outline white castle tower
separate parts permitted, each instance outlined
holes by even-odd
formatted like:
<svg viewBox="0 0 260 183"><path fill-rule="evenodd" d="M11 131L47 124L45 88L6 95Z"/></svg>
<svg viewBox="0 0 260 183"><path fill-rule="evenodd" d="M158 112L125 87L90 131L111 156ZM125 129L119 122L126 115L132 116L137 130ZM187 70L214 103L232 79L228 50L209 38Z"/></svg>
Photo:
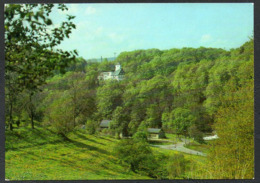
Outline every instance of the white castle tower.
<svg viewBox="0 0 260 183"><path fill-rule="evenodd" d="M119 64L118 62L115 66L115 71L122 69L121 68L120 62Z"/></svg>

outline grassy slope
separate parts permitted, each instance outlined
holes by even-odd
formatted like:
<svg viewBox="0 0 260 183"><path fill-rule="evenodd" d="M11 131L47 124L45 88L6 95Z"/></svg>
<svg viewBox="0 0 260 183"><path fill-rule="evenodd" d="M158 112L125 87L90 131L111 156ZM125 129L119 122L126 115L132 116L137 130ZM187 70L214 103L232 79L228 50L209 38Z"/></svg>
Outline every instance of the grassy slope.
<svg viewBox="0 0 260 183"><path fill-rule="evenodd" d="M38 127L33 130L28 127L23 127L19 129L16 129L12 132L6 130L6 178L12 180L80 180L111 179L149 179L149 177L140 175L127 171L127 168L120 165L112 154L113 147L118 140L103 136L96 136L85 134L84 131L75 131L68 135L70 141L66 141L61 137L57 135L48 129ZM185 158L193 163L189 166L199 166L205 163L206 158L201 156L191 155L184 153ZM164 154L168 156L181 153L180 152L152 147L155 155ZM187 177L196 178L196 167L191 167L190 171L186 172Z"/></svg>
<svg viewBox="0 0 260 183"><path fill-rule="evenodd" d="M209 144L212 142L210 141L207 142L206 140L205 144L201 144L197 142L193 141L192 143L185 145L185 147L190 149L206 153L210 152L209 151Z"/></svg>
<svg viewBox="0 0 260 183"><path fill-rule="evenodd" d="M173 156L177 154L183 154L185 159L189 161L188 167L185 173L186 176L184 177L188 177L192 179L200 179L199 174L201 174L201 170L200 167L204 166L206 162L206 157L195 155L188 154L176 151L164 149L156 148L157 147L152 147L152 148L155 153L155 155L161 153L167 156ZM204 171L203 169L202 172Z"/></svg>
<svg viewBox="0 0 260 183"><path fill-rule="evenodd" d="M185 173L186 177L193 179L201 179L200 174L204 174L203 173L205 170L202 168L205 167L207 158L202 156L194 155L189 154L175 151L171 150L156 148L157 147L152 147L153 151L156 153L160 153L164 154L168 156L173 156L176 154L183 154L186 160L188 160L189 163ZM185 137L180 135L179 138L176 138L178 137L174 134L172 134L166 133L166 135L167 139L179 142L183 142L179 139L180 138L185 138L192 142L191 143L190 145L185 145L185 147L195 150L200 151L206 153L208 153L209 149L209 146L206 144L199 144L199 143L194 141L193 139Z"/></svg>
<svg viewBox="0 0 260 183"><path fill-rule="evenodd" d="M62 137L56 135L50 130L38 127L37 129L33 130L27 128L15 129L15 132L6 131L6 157L5 155L6 163L6 178L12 180L64 180L109 179L149 179L149 177L139 175L132 172L128 172L126 167L121 166L116 159L111 153L114 145L117 140L109 137L101 137L89 135L79 131L76 131L68 135L70 141L64 141Z"/></svg>

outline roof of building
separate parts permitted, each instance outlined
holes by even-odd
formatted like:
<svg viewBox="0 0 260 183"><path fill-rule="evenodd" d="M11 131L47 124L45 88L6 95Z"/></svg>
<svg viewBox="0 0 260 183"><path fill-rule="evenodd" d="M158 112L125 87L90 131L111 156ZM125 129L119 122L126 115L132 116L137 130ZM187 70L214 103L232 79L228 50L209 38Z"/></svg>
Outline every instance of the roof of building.
<svg viewBox="0 0 260 183"><path fill-rule="evenodd" d="M146 130L150 133L160 133L162 130L158 128L149 128Z"/></svg>
<svg viewBox="0 0 260 183"><path fill-rule="evenodd" d="M109 123L113 120L102 120L100 124L100 127L109 127Z"/></svg>
<svg viewBox="0 0 260 183"><path fill-rule="evenodd" d="M123 69L118 69L120 70L116 70L113 74L113 75L118 76L119 75L123 75L125 73Z"/></svg>
<svg viewBox="0 0 260 183"><path fill-rule="evenodd" d="M109 71L111 72L102 72L103 75L110 75L108 74L113 73L113 71Z"/></svg>

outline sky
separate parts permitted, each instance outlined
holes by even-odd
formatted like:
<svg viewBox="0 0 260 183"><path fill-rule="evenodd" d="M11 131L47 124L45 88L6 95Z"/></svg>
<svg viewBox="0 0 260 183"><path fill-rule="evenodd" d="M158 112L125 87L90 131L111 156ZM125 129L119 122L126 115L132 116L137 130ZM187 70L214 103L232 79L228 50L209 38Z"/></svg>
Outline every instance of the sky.
<svg viewBox="0 0 260 183"><path fill-rule="evenodd" d="M239 47L253 35L253 3L155 3L157 4L150 3L112 4L108 3L102 4L84 3L86 4L67 4L69 10L65 12L56 9L51 15L53 20L53 27L58 26L61 21L65 19L66 14L75 15L74 22L77 28L72 33L69 39L64 40L59 47L65 50L77 50L80 56L86 59L97 58L101 57L106 58L117 56L124 51L131 51L141 49L157 48L163 50L174 48L192 47L197 48L201 46L208 47L222 48L227 50Z"/></svg>

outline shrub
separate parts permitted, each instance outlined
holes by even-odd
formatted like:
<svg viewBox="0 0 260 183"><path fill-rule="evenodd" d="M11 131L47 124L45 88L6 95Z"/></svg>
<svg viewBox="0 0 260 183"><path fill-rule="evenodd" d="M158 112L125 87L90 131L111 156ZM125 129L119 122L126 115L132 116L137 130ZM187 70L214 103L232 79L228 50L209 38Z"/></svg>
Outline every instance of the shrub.
<svg viewBox="0 0 260 183"><path fill-rule="evenodd" d="M193 126L189 127L188 131L189 135L190 136L194 138L194 140L200 143L204 143L203 134L197 127L196 125L191 125Z"/></svg>
<svg viewBox="0 0 260 183"><path fill-rule="evenodd" d="M131 139L123 139L118 143L114 150L115 154L119 159L120 162L123 163L127 164L132 171L135 172L137 171L142 160L146 158L147 155L151 153L151 149L150 149L149 145L150 144L138 142L140 143L136 143Z"/></svg>
<svg viewBox="0 0 260 183"><path fill-rule="evenodd" d="M96 125L95 121L91 120L87 120L86 125L86 130L89 134L93 135L91 134L95 134L96 130Z"/></svg>
<svg viewBox="0 0 260 183"><path fill-rule="evenodd" d="M185 177L186 165L188 163L187 159L186 161L183 154L177 154L175 155L170 157L169 160L167 167L169 176L169 179L182 178L184 178Z"/></svg>
<svg viewBox="0 0 260 183"><path fill-rule="evenodd" d="M140 136L143 140L143 132L142 134L141 132L136 134L136 139L140 140L136 141L138 140L128 139L122 139L115 147L114 151L115 155L119 160L120 163L125 165L128 166L129 170L134 171L132 172L138 173L149 176L150 177L160 179L160 178L164 178L166 177L165 172L164 165L160 163L162 158L157 160L153 154L151 149L148 143L142 140L139 139L139 138Z"/></svg>
<svg viewBox="0 0 260 183"><path fill-rule="evenodd" d="M112 132L108 129L103 129L102 132L102 134L108 135L112 135Z"/></svg>
<svg viewBox="0 0 260 183"><path fill-rule="evenodd" d="M148 135L146 131L139 131L135 133L133 137L134 141L139 142L139 141L142 142L148 142Z"/></svg>

